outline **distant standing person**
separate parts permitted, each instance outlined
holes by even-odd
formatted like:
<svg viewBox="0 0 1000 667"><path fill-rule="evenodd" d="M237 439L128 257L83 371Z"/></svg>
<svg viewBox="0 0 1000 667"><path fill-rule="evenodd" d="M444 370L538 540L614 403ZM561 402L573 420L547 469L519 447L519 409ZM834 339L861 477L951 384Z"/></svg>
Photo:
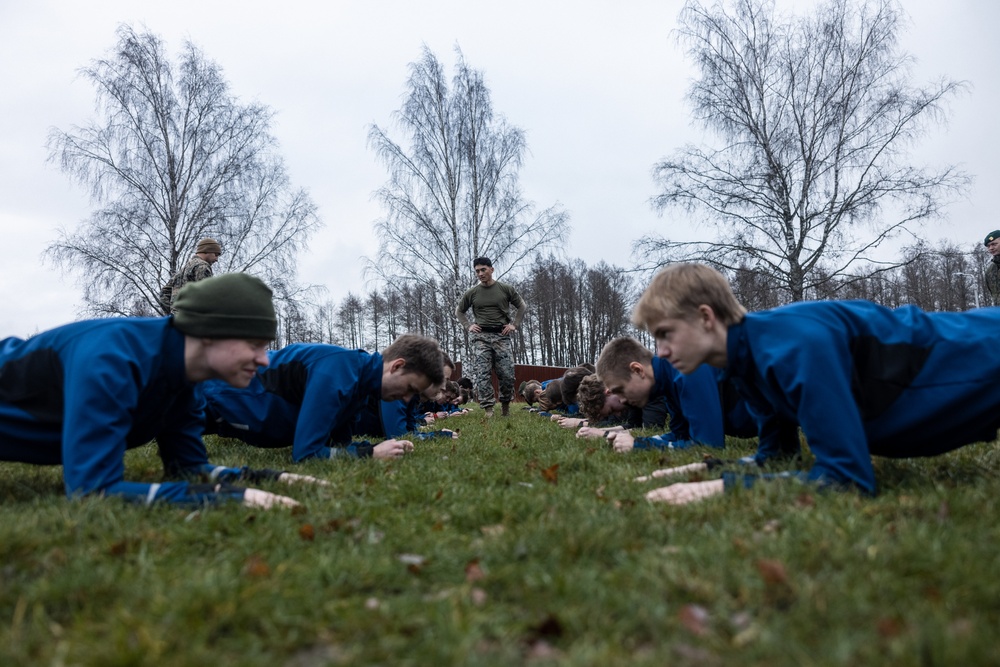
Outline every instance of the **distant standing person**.
<svg viewBox="0 0 1000 667"><path fill-rule="evenodd" d="M992 298L992 305L1000 305L1000 230L995 230L986 236L984 243L991 257L991 261L985 270L985 285Z"/></svg>
<svg viewBox="0 0 1000 667"><path fill-rule="evenodd" d="M172 313L175 300L180 290L185 284L202 280L213 276L212 265L217 262L222 253L222 249L219 242L211 238L202 238L196 248L196 252L180 271L174 274L161 291L159 301L164 313L168 315Z"/></svg>
<svg viewBox="0 0 1000 667"><path fill-rule="evenodd" d="M486 257L478 257L473 262L476 275L480 283L467 291L457 305L456 317L472 335L472 373L481 406L485 408L487 416L492 417L496 400L491 377L494 369L498 378L499 394L503 417L509 415L509 404L514 395L514 363L510 336L520 326L527 308L526 303L512 286L494 279L494 268L490 259ZM472 308L474 322L470 322L465 313ZM512 321L510 315L512 305L516 310Z"/></svg>

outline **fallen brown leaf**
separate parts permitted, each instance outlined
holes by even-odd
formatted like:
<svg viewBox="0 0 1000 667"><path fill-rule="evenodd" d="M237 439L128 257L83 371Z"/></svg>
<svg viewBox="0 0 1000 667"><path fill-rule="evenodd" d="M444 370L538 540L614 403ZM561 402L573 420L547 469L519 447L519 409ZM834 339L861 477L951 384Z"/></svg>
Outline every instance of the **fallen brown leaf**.
<svg viewBox="0 0 1000 667"><path fill-rule="evenodd" d="M815 507L816 502L814 496L808 493L800 493L795 501L795 506L804 509Z"/></svg>
<svg viewBox="0 0 1000 667"><path fill-rule="evenodd" d="M683 606L678 613L678 617L682 625L693 634L700 636L706 634L708 630L707 623L709 619L709 615L706 609L698 605L689 604Z"/></svg>
<svg viewBox="0 0 1000 667"><path fill-rule="evenodd" d="M879 636L885 639L890 639L899 636L905 629L905 625L901 619L894 617L885 617L878 620L876 625Z"/></svg>
<svg viewBox="0 0 1000 667"><path fill-rule="evenodd" d="M541 472L544 479L550 483L554 484L558 484L558 474L559 464L555 464L551 466L542 470Z"/></svg>
<svg viewBox="0 0 1000 667"><path fill-rule="evenodd" d="M315 537L315 530L312 524L306 524L301 525L298 532L301 539L305 541L314 541Z"/></svg>
<svg viewBox="0 0 1000 667"><path fill-rule="evenodd" d="M269 576L271 573L271 567L258 555L251 555L245 560L243 568L243 572L245 576L257 578Z"/></svg>
<svg viewBox="0 0 1000 667"><path fill-rule="evenodd" d="M479 563L479 559L472 559L465 567L466 580L471 583L482 579L486 576Z"/></svg>
<svg viewBox="0 0 1000 667"><path fill-rule="evenodd" d="M121 556L127 553L129 549L129 542L127 539L114 543L109 549L109 554L113 556Z"/></svg>
<svg viewBox="0 0 1000 667"><path fill-rule="evenodd" d="M761 559L756 562L756 567L763 581L769 585L788 585L788 576L785 567L780 561L767 559Z"/></svg>

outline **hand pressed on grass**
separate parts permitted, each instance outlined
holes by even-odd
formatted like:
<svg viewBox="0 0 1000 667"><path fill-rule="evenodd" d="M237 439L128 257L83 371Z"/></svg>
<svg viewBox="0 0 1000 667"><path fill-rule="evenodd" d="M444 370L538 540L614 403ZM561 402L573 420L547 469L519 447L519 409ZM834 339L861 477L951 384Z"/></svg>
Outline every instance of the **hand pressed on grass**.
<svg viewBox="0 0 1000 667"><path fill-rule="evenodd" d="M391 459L398 458L413 450L414 446L412 442L408 440L401 440L391 439L383 442L373 448L373 457L380 459Z"/></svg>
<svg viewBox="0 0 1000 667"><path fill-rule="evenodd" d="M686 483L677 483L648 492L645 497L652 502L664 502L675 505L682 505L696 502L714 496L722 494L724 490L724 484L722 480L707 481Z"/></svg>
<svg viewBox="0 0 1000 667"><path fill-rule="evenodd" d="M301 504L291 498L257 489L248 488L245 491L242 504L246 507L254 508L269 509L280 506L287 507L296 507Z"/></svg>
<svg viewBox="0 0 1000 667"><path fill-rule="evenodd" d="M278 481L289 484L296 484L300 483L313 484L323 486L332 486L329 481L318 478L312 476L286 472L281 472L277 479Z"/></svg>
<svg viewBox="0 0 1000 667"><path fill-rule="evenodd" d="M693 463L676 467L656 470L649 475L640 476L634 479L635 482L647 482L657 478L678 476L689 473L708 471L709 467L706 463Z"/></svg>
<svg viewBox="0 0 1000 667"><path fill-rule="evenodd" d="M588 426L580 428L577 432L576 437L580 438L589 437L605 438L612 432L624 431L623 427L618 426L607 428L599 428Z"/></svg>
<svg viewBox="0 0 1000 667"><path fill-rule="evenodd" d="M611 431L607 437L608 441L613 447L615 452L620 453L626 453L631 452L634 448L634 444L635 438L627 431Z"/></svg>

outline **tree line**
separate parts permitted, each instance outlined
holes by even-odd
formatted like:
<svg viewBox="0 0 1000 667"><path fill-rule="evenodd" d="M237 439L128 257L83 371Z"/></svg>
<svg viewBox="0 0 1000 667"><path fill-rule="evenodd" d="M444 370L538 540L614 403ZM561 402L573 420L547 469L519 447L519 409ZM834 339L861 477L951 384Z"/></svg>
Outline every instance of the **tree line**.
<svg viewBox="0 0 1000 667"><path fill-rule="evenodd" d="M630 307L637 297L635 277L621 268L601 262L592 267L580 260L562 260L550 255L533 262L527 274L509 280L530 305L514 346L515 362L534 365L569 366L596 358L604 343L631 330L629 323ZM466 332L456 327L455 304L438 285L415 282L388 284L361 295L349 294L338 303L330 301L296 310L280 317L279 344L294 342L320 342L373 350L382 349L401 333L411 332L434 337L457 359L461 359L468 343Z"/></svg>
<svg viewBox="0 0 1000 667"><path fill-rule="evenodd" d="M557 202L539 207L522 192L519 173L527 153L526 134L495 109L484 73L468 65L458 47L452 76L427 47L409 67L402 104L388 125L370 125L368 143L388 178L374 193L384 215L371 222L381 244L365 270L374 289L333 303L317 286L299 284L293 259L321 223L309 195L289 182L270 127L272 112L264 105L243 103L231 93L220 67L189 41L174 65L157 35L120 26L116 47L81 71L96 87L99 118L71 131L53 130L49 138L50 159L91 190L96 206L89 218L48 247L49 258L79 277L85 314L151 315L161 286L192 251L201 235L221 240L229 269L254 272L275 288L280 322L279 345L306 340L379 350L402 332L435 336L457 360L468 350L468 335L453 316L459 296L475 283L473 258L490 256L501 280L513 284L530 304L514 349L519 363L566 366L595 359L605 341L633 331L628 318L638 291L657 268L673 261L705 261L729 275L737 295L751 311L804 299L864 298L890 306L912 303L928 310L959 310L987 303L981 247L912 245L889 262L871 259L884 243L941 214L950 198L962 194L970 179L952 167L917 168L907 163L910 146L943 116L947 101L965 85L945 79L923 88L910 83L908 55L898 50L897 39L906 17L896 0L826 0L799 17L780 14L772 0L726 0L708 6L689 0L680 14L676 33L700 71L688 93L693 119L705 132L702 145L688 145L654 165L654 209L683 209L683 223L710 229L696 242L649 234L633 243L634 266L588 265L558 254L570 230L570 216Z"/></svg>
<svg viewBox="0 0 1000 667"><path fill-rule="evenodd" d="M561 260L552 255L535 261L526 275L509 280L530 305L514 347L515 363L551 366L571 366L584 362L594 362L604 344L617 336L631 335L650 343L647 335L630 325L631 310L649 277L649 272L637 272L601 262L592 267L580 260ZM455 336L454 304L442 296L444 292L422 283L382 286L363 295L350 294L338 303L330 301L283 315L279 345L294 342L319 342L372 350L382 349L401 333L410 332L436 337L459 360L467 342L462 332ZM985 287L983 267L988 257L979 243L963 246L943 241L934 247L922 243L904 249L894 267L880 272L860 271L854 275L839 272L815 283L806 296L810 299L865 299L893 308L911 303L927 311L958 311L994 304ZM751 311L783 306L794 301L785 284L768 274L746 267L726 271L737 297Z"/></svg>

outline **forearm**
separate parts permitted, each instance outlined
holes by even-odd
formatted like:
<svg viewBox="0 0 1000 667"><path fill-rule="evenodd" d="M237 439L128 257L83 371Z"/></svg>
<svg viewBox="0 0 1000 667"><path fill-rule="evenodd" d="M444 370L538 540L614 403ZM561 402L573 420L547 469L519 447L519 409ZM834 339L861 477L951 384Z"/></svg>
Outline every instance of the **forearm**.
<svg viewBox="0 0 1000 667"><path fill-rule="evenodd" d="M527 303L522 300L522 303L515 313L512 323L515 327L520 327L526 313L527 309Z"/></svg>
<svg viewBox="0 0 1000 667"><path fill-rule="evenodd" d="M672 433L661 435L635 438L634 445L634 449L682 449L700 444L690 440L677 440Z"/></svg>
<svg viewBox="0 0 1000 667"><path fill-rule="evenodd" d="M326 448L330 451L328 458L371 458L373 454L374 445L366 441L350 443L342 447Z"/></svg>
<svg viewBox="0 0 1000 667"><path fill-rule="evenodd" d="M246 489L225 484L193 484L186 482L147 483L123 482L115 483L102 490L102 495L109 497L118 497L130 502L148 505L155 503L167 503L176 505L191 506L213 505L230 502L242 503Z"/></svg>
<svg viewBox="0 0 1000 667"><path fill-rule="evenodd" d="M452 432L443 430L439 431L418 432L413 435L420 440L427 440L437 438L452 438Z"/></svg>

